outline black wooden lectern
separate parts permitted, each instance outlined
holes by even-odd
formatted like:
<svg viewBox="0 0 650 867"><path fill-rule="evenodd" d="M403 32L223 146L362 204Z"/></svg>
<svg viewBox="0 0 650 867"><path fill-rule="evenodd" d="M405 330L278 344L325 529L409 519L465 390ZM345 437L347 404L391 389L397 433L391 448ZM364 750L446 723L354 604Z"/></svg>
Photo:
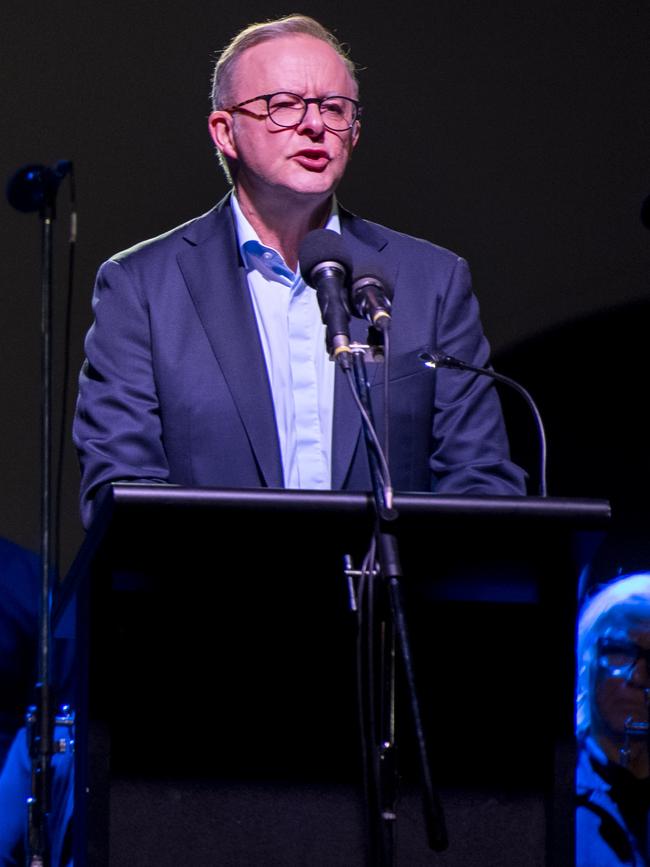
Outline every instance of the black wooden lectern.
<svg viewBox="0 0 650 867"><path fill-rule="evenodd" d="M357 804L341 817L331 807L332 792L352 790L361 780L355 697L355 622L343 569L343 556L350 553L359 565L371 539L373 524L370 496L358 493L196 489L117 484L108 493L56 601L55 620L60 626L76 612L78 672L75 829L76 867L128 863L115 852L130 848L133 864L151 841L164 841L155 857L159 867L200 859L207 864L363 864L363 814ZM518 861L503 851L500 864L570 864L572 850L571 789L574 660L573 643L577 575L610 517L606 501L528 498L439 497L406 493L396 497L408 621L434 781L443 792L460 790L536 794L547 803L546 861ZM300 839L312 820L299 816L304 799L288 807L282 799L291 791L313 793L324 825L316 850ZM398 688L398 744L406 788L414 777L411 721L400 707ZM437 863L438 858L421 839L403 863ZM129 786L142 793L133 824L120 800ZM257 791L275 805L245 824ZM484 848L464 864L491 864ZM453 823L447 864L454 864Z"/></svg>

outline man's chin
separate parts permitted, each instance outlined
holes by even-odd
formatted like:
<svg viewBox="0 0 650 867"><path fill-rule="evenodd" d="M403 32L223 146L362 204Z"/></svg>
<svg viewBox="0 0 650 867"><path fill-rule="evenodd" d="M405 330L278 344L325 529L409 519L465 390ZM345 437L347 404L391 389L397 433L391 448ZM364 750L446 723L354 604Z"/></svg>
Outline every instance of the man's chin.
<svg viewBox="0 0 650 867"><path fill-rule="evenodd" d="M285 178L287 186L299 194L329 195L335 190L342 177L339 172L334 172L332 163L328 163L324 168L319 169L300 166L295 166L293 171Z"/></svg>
<svg viewBox="0 0 650 867"><path fill-rule="evenodd" d="M292 200L297 204L308 202L312 202L317 204L330 198L335 191L336 185L326 182L324 178L322 183L318 183L316 179L308 181L304 181L300 183L294 183L282 187L281 195L288 200Z"/></svg>
<svg viewBox="0 0 650 867"><path fill-rule="evenodd" d="M286 217L290 218L291 208L317 207L330 199L338 184L339 178L334 179L327 173L304 172L300 175L287 178L280 178L263 186L258 186L256 190L249 192L249 198L261 207L263 202L268 199L276 209L280 205L286 212Z"/></svg>

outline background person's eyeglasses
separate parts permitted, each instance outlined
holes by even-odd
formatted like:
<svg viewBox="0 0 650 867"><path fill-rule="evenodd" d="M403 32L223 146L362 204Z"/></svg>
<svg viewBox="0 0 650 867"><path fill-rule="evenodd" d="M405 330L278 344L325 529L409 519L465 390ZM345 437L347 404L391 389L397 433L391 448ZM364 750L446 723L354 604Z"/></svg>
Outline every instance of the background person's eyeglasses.
<svg viewBox="0 0 650 867"><path fill-rule="evenodd" d="M598 659L599 667L613 677L629 677L640 659L645 659L646 670L645 675L650 677L650 650L642 648L635 643L625 639L605 637L601 637L597 643Z"/></svg>
<svg viewBox="0 0 650 867"><path fill-rule="evenodd" d="M289 128L301 124L305 116L309 105L313 103L318 106L324 126L331 131L345 131L351 128L360 115L362 108L356 100L338 95L314 98L304 98L296 94L285 92L276 93L260 95L223 110L233 113L256 101L265 100L267 107L267 114L273 123L284 128Z"/></svg>

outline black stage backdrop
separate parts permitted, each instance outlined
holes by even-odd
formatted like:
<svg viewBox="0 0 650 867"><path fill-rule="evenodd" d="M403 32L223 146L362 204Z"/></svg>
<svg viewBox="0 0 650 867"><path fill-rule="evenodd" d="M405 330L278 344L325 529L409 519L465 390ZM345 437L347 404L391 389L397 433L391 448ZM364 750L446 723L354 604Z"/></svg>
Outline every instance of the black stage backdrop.
<svg viewBox="0 0 650 867"><path fill-rule="evenodd" d="M497 3L443 0L426 5L409 0L390 5L304 0L299 11L316 16L348 43L359 66L364 114L362 139L341 192L341 200L355 212L454 249L470 260L488 334L509 372L535 384L551 420L554 493L610 495L614 481L625 497L628 467L637 490L646 484L648 454L640 435L629 449L621 425L636 426L645 401L648 358L640 343L647 333L645 299L650 282L650 235L638 220L641 203L650 192L648 55L650 8L641 0L616 3L593 0L503 0ZM209 80L215 53L246 23L295 11L294 5L248 1L231 5L192 0L174 4L113 2L102 4L11 0L3 5L0 34L2 144L0 174L5 178L22 163L73 159L76 163L80 222L71 352L74 377L82 359L82 337L90 321L90 295L95 269L109 254L206 211L226 190L206 132ZM23 215L0 205L0 479L0 533L35 549L38 544L39 225L37 217ZM82 538L76 508L77 464L68 444L63 497L64 566ZM57 356L61 358L67 195L63 189L57 235ZM595 458L612 467L620 456L619 446L626 450L626 473L608 474L592 465ZM558 328L569 351L566 365L556 354ZM605 452L584 448L597 429ZM615 397L623 379L625 400ZM632 348L634 365L624 356ZM619 431L613 439L602 429Z"/></svg>

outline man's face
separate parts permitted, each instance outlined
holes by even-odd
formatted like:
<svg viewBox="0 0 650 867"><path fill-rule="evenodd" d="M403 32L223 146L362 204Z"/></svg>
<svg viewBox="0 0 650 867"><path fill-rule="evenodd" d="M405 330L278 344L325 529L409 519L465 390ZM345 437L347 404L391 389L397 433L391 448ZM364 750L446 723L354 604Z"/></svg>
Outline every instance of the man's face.
<svg viewBox="0 0 650 867"><path fill-rule="evenodd" d="M334 132L325 128L318 107L310 103L302 123L290 128L277 127L266 115L266 103L259 100L232 114L217 110L210 115L210 130L216 145L236 166L235 184L239 192L242 188L253 203L260 203L267 197L310 198L315 204L326 199L335 190L342 177L359 134L358 121L350 131ZM281 91L294 93L305 98L337 95L356 98L356 88L341 58L327 43L306 35L291 35L262 43L247 50L237 60L234 70L232 94L234 105L259 95Z"/></svg>
<svg viewBox="0 0 650 867"><path fill-rule="evenodd" d="M650 623L626 629L616 628L607 631L599 641L596 675L595 692L598 728L603 726L612 734L623 735L627 718L635 722L648 723L646 691L650 689Z"/></svg>

